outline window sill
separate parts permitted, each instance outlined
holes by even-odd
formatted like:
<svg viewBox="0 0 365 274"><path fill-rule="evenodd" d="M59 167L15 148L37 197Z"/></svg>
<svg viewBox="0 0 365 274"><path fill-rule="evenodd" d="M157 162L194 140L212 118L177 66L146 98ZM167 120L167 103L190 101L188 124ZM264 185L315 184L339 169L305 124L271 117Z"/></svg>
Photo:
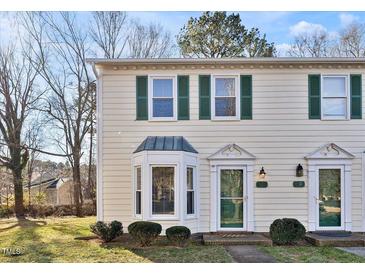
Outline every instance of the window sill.
<svg viewBox="0 0 365 274"><path fill-rule="evenodd" d="M195 215L186 215L185 218L185 220L195 220L199 218Z"/></svg>
<svg viewBox="0 0 365 274"><path fill-rule="evenodd" d="M176 118L168 119L163 118L165 119L156 119L153 118L148 120L150 122L177 122L178 120Z"/></svg>
<svg viewBox="0 0 365 274"><path fill-rule="evenodd" d="M159 216L155 216L157 217L151 217L146 219L149 221L180 221L180 219L178 217L174 216L169 217Z"/></svg>
<svg viewBox="0 0 365 274"><path fill-rule="evenodd" d="M321 121L349 121L352 119L346 118L321 118Z"/></svg>
<svg viewBox="0 0 365 274"><path fill-rule="evenodd" d="M214 117L210 120L213 121L219 121L217 122L222 121L240 121L240 118L234 117L223 117L225 118L221 117L223 118L219 117Z"/></svg>

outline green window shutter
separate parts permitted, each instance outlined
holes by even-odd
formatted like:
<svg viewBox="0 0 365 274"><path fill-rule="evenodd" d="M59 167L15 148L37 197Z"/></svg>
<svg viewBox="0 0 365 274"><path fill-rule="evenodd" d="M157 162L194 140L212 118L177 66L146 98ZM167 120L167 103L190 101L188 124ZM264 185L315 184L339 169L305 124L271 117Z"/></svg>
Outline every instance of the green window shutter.
<svg viewBox="0 0 365 274"><path fill-rule="evenodd" d="M252 76L250 75L241 75L240 78L240 93L241 99L240 97L241 107L241 120L251 120L252 118Z"/></svg>
<svg viewBox="0 0 365 274"><path fill-rule="evenodd" d="M178 76L178 120L189 120L189 76Z"/></svg>
<svg viewBox="0 0 365 274"><path fill-rule="evenodd" d="M148 120L148 77L146 76L137 76L136 79L136 119L139 120Z"/></svg>
<svg viewBox="0 0 365 274"><path fill-rule="evenodd" d="M309 119L321 119L321 76L319 75L308 75L308 85L309 93L308 97L309 107Z"/></svg>
<svg viewBox="0 0 365 274"><path fill-rule="evenodd" d="M358 75L350 75L350 79L351 99L351 119L362 119L362 77L359 73Z"/></svg>
<svg viewBox="0 0 365 274"><path fill-rule="evenodd" d="M211 104L210 95L211 91L211 86L210 75L199 75L199 119L202 120L210 120L211 118L211 112L210 108Z"/></svg>

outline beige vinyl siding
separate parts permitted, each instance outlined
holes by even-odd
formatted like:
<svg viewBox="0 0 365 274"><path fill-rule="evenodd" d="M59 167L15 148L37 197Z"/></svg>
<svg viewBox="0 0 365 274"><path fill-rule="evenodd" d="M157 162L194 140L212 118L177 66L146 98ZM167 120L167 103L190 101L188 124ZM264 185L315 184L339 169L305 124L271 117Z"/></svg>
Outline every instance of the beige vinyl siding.
<svg viewBox="0 0 365 274"><path fill-rule="evenodd" d="M255 175L263 165L268 175L268 188L254 188L254 214L256 231L268 231L269 226L274 219L282 217L298 218L305 226L308 220L307 167L304 157L326 143L333 142L356 156L352 166L352 209L353 231L362 230L362 188L361 155L365 148L365 120L332 121L308 120L308 74L324 74L328 73L347 74L359 74L362 70L354 69L283 69L221 70L195 69L197 70L175 70L171 71L157 70L150 71L132 70L104 71L102 87L103 127L103 151L102 155L104 216L106 220L119 219L126 225L133 221L133 197L131 177L131 154L147 135L180 135L185 137L199 153L200 165L200 206L199 231L209 231L210 211L210 183L209 164L207 157L229 143L235 143L256 156ZM221 74L251 74L253 81L253 120L223 121L199 120L198 74ZM167 122L135 121L136 115L136 75L147 75L149 74L190 75L190 120ZM295 168L298 163L303 164L305 177L300 178L295 177ZM306 188L294 188L291 183L297 179L306 181ZM363 106L365 101L363 95Z"/></svg>

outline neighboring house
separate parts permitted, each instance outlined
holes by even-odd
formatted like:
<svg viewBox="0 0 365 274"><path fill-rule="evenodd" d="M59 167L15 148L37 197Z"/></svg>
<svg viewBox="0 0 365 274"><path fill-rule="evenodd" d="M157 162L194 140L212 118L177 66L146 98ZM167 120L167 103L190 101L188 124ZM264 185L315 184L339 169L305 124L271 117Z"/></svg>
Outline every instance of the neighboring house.
<svg viewBox="0 0 365 274"><path fill-rule="evenodd" d="M44 193L45 197L45 203L48 205L69 205L73 204L72 180L68 178L57 178L46 176L41 176L31 182L31 194L34 198L38 193ZM25 190L28 191L28 186L24 186Z"/></svg>
<svg viewBox="0 0 365 274"><path fill-rule="evenodd" d="M341 58L234 58L230 59L91 59L98 79L98 124L97 213L99 221L121 220L125 226L136 220L157 221L165 228L174 225L185 225L194 232L235 231L248 231L265 232L276 218L297 218L310 231L329 230L365 231L365 201L364 172L365 128L362 91L364 87L362 76L365 70L365 59Z"/></svg>

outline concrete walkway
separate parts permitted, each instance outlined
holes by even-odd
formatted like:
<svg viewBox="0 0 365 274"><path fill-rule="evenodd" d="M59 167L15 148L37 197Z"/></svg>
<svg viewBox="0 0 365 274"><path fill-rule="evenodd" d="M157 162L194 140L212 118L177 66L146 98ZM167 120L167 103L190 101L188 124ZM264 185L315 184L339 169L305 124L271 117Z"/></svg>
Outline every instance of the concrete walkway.
<svg viewBox="0 0 365 274"><path fill-rule="evenodd" d="M343 250L343 251L351 253L365 258L365 247L338 247L338 249Z"/></svg>
<svg viewBox="0 0 365 274"><path fill-rule="evenodd" d="M227 251L232 257L234 261L234 262L241 263L272 263L276 262L274 258L271 256L258 250L256 246L252 245L235 245L233 246L227 246L225 247Z"/></svg>

